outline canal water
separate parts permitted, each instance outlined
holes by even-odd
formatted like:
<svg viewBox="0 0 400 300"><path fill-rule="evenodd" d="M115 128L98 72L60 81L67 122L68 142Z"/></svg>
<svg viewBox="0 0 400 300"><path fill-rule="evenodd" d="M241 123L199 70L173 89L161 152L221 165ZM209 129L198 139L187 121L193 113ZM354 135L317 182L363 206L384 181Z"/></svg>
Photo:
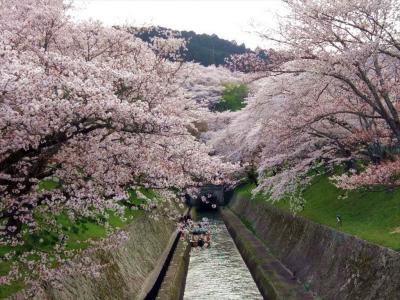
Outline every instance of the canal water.
<svg viewBox="0 0 400 300"><path fill-rule="evenodd" d="M210 248L198 249L192 248L190 255L190 261L184 296L185 300L211 299L224 300L263 299L252 277L234 243L224 223L218 213L212 214L203 214L198 217L208 217L212 234L212 243Z"/></svg>

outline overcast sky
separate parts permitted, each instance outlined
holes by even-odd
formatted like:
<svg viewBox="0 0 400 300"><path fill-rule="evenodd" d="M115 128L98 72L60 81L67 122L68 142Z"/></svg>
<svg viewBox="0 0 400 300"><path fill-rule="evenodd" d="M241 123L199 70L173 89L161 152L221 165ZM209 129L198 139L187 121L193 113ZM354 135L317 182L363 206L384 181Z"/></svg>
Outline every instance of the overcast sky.
<svg viewBox="0 0 400 300"><path fill-rule="evenodd" d="M245 43L247 47L254 48L258 46L263 47L269 47L254 32L254 24L259 27L273 27L276 22L276 13L281 15L285 13L284 5L278 0L162 0L75 0L75 9L72 15L77 19L86 19L90 18L100 20L109 25L121 24L140 25L157 25L180 30L192 30L198 33L216 34L223 39L235 40L239 43Z"/></svg>

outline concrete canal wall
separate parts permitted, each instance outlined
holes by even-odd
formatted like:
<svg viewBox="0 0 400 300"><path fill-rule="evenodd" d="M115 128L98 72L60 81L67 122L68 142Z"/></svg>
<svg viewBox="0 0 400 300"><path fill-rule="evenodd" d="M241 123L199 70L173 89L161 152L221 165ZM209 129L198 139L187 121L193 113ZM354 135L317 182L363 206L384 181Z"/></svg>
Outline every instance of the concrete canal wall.
<svg viewBox="0 0 400 300"><path fill-rule="evenodd" d="M315 297L308 291L293 277L291 272L284 267L269 251L265 246L241 221L230 209L224 209L220 211L225 223L225 224L254 279L260 292L264 299L273 300L277 299L294 300L311 300Z"/></svg>
<svg viewBox="0 0 400 300"><path fill-rule="evenodd" d="M190 257L190 244L185 241L179 240L174 252L172 259L168 267L168 269L160 288L157 295L157 300L179 300L183 299L188 269Z"/></svg>
<svg viewBox="0 0 400 300"><path fill-rule="evenodd" d="M284 264L302 283L304 287L315 292L323 299L349 299L353 300L360 299L364 300L373 299L400 299L400 253L367 242L324 226L286 212L266 204L257 202L235 195L231 201L230 208L243 221L266 246L272 254ZM262 255L257 257L262 260Z"/></svg>
<svg viewBox="0 0 400 300"><path fill-rule="evenodd" d="M121 248L116 251L108 252L99 252L94 255L94 260L107 265L98 278L87 277L81 274L72 274L64 279L60 289L53 288L49 286L44 286L44 292L35 297L41 300L46 299L63 300L82 299L89 300L100 299L104 300L109 299L144 299L154 285L163 267L173 245L177 235L175 223L164 219L154 220L144 215L136 219L128 227L129 240ZM10 299L28 299L26 292L19 292Z"/></svg>

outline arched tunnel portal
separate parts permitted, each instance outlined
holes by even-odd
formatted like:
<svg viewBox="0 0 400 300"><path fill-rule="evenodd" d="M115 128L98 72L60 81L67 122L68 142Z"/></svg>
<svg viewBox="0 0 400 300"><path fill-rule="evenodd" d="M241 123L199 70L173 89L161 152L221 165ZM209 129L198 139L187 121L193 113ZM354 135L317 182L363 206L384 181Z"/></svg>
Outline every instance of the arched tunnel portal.
<svg viewBox="0 0 400 300"><path fill-rule="evenodd" d="M225 192L224 186L212 185L207 185L200 188L200 194L195 198L187 195L187 204L191 207L195 207L199 210L215 210L222 206L226 205L229 199L226 195L226 190Z"/></svg>

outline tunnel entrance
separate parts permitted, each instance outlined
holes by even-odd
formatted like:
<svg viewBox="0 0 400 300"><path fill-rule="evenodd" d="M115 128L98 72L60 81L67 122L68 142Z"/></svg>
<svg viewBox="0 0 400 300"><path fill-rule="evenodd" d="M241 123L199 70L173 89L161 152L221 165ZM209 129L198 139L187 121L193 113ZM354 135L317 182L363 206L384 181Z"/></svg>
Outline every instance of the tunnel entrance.
<svg viewBox="0 0 400 300"><path fill-rule="evenodd" d="M215 185L207 185L200 188L200 194L196 197L192 197L187 195L186 199L189 207L195 207L199 210L204 211L211 211L218 210L218 208L225 205L226 203L224 195L224 187Z"/></svg>
<svg viewBox="0 0 400 300"><path fill-rule="evenodd" d="M200 201L198 207L197 205L197 210L206 212L209 211L214 211L218 210L218 206L219 207L217 198L213 196L212 196L204 200L202 200Z"/></svg>

